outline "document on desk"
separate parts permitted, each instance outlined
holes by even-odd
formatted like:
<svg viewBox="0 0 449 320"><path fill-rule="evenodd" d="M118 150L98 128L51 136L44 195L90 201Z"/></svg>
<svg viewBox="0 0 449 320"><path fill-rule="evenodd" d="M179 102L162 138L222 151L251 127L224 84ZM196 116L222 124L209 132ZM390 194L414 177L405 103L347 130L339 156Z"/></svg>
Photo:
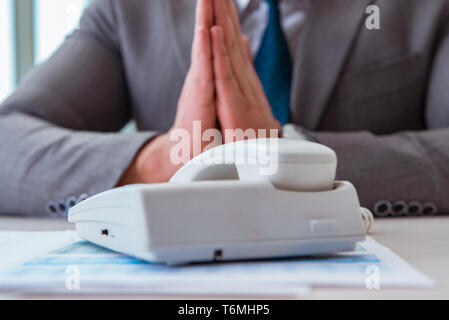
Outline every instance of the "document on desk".
<svg viewBox="0 0 449 320"><path fill-rule="evenodd" d="M273 295L300 296L306 293L308 287L354 287L372 289L433 287L435 282L416 270L388 249L369 238L359 244L354 252L336 254L331 256L208 264L171 267L164 265L152 264L113 252L82 240L73 231L40 233L0 232L0 291L12 291L46 293L56 292L117 293L183 294L232 295Z"/></svg>

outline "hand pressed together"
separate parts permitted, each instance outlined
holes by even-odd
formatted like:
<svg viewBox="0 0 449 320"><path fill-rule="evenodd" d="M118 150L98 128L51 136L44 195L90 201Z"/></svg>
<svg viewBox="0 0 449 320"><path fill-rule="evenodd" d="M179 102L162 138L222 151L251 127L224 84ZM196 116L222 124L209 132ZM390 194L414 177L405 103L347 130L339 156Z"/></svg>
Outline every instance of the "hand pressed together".
<svg viewBox="0 0 449 320"><path fill-rule="evenodd" d="M233 0L197 0L196 18L191 63L179 100L176 118L172 129L167 133L156 137L143 147L121 179L119 185L124 185L138 183L148 183L167 182L171 177L182 165L174 163L170 160L171 149L178 143L170 139L171 133L178 129L183 129L190 133L191 141L183 152L187 152L191 159L209 145L210 141L193 141L194 121L201 123L201 133L209 129L232 130L242 130L253 129L256 133L260 129L280 129L281 125L275 118L254 67L248 40L241 32L240 24ZM201 145L200 150L194 150L195 143ZM224 134L224 143L231 142Z"/></svg>

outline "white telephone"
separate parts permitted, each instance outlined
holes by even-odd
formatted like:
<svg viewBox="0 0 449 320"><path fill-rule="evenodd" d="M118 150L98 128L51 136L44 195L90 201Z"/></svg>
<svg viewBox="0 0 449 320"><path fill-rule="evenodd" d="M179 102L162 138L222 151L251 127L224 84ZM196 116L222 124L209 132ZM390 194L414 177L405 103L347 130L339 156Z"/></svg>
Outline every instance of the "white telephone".
<svg viewBox="0 0 449 320"><path fill-rule="evenodd" d="M188 163L176 173L169 183L149 185L136 185L119 188L97 195L78 204L69 211L69 221L75 224L80 237L101 246L151 262L163 262L171 265L198 262L286 257L325 254L353 250L356 243L365 238L367 224L372 223L365 209L361 209L356 191L351 182L334 182L338 157L334 151L322 145L304 141L281 139L257 139L222 145L207 151Z"/></svg>

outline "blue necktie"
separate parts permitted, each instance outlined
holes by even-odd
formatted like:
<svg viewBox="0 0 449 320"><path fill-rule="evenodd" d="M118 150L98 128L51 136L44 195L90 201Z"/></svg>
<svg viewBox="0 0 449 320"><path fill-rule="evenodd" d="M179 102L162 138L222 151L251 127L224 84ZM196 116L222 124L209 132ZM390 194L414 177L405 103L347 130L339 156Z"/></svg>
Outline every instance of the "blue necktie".
<svg viewBox="0 0 449 320"><path fill-rule="evenodd" d="M281 17L279 9L279 0L265 0L269 6L269 22L262 41L261 46L255 60L255 67L263 86L273 111L275 117L283 124L289 123L290 115L290 93L292 77L292 64L288 46L286 39L282 30L281 21Z"/></svg>

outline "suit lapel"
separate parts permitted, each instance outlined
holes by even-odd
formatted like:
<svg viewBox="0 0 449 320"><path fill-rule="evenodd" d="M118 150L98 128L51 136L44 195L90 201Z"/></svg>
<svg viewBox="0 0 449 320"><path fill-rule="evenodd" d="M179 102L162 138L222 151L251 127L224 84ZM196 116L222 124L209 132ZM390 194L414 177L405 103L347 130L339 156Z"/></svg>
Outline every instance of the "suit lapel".
<svg viewBox="0 0 449 320"><path fill-rule="evenodd" d="M195 24L195 13L196 1L188 0L161 0L167 13L169 28L173 34L172 35L175 41L172 41L175 47L176 53L183 69L187 74L191 60L191 49L193 41L193 37ZM171 38L166 40L171 41Z"/></svg>
<svg viewBox="0 0 449 320"><path fill-rule="evenodd" d="M343 66L362 25L366 7L370 4L371 0L338 0L334 1L324 0L313 0L309 2L307 14L307 22L299 43L295 64L292 95L292 121L311 130L316 130L319 125L320 120L331 95Z"/></svg>

